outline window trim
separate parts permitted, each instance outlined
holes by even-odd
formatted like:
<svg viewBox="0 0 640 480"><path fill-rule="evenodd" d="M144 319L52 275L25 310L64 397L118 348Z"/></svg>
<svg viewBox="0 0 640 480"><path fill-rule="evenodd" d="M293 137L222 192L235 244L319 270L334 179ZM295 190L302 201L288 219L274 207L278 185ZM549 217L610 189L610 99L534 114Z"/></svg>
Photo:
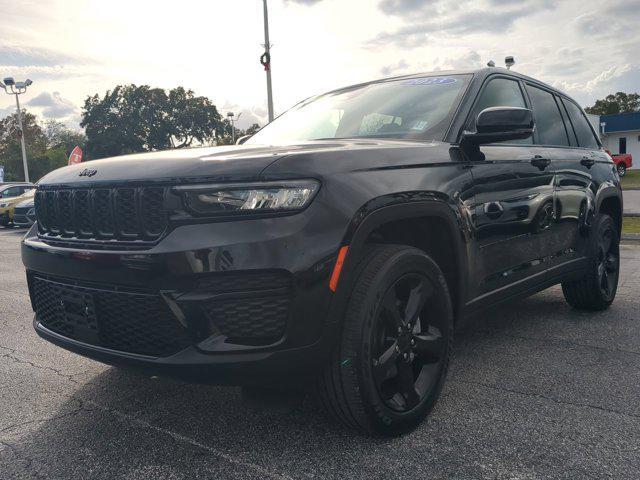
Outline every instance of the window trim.
<svg viewBox="0 0 640 480"><path fill-rule="evenodd" d="M560 95L561 100L565 109L570 123L575 136L577 145L572 148L577 148L585 150L592 150L595 148L589 147L585 147L581 146L579 141L575 127L571 121L571 117L566 106L565 102L570 102L577 107L588 126L592 134L596 141L596 149L602 149L602 144L598 136L594 130L593 127L586 117L582 108L574 101L565 95Z"/></svg>
<svg viewBox="0 0 640 480"><path fill-rule="evenodd" d="M530 109L532 112L534 120L536 123L534 143L536 146L554 148L574 148L571 144L571 140L565 119L563 113L563 108L561 108L558 102L557 93L551 89L529 81L525 81L524 83L528 98L531 105ZM567 145L547 144L540 143L537 124L536 112L532 105L528 90L526 88L528 86L541 90L551 95L555 103L563 123L568 144ZM576 135L576 145L578 144ZM567 118L568 120L568 113Z"/></svg>
<svg viewBox="0 0 640 480"><path fill-rule="evenodd" d="M523 81L518 77L501 73L498 73L489 75L485 78L480 86L476 95L468 111L455 143L459 143L464 130L471 120L475 108L478 103L481 96L490 82L496 79L505 79L516 82L518 84L526 108L531 110L531 104L529 98L523 85ZM514 143L500 142L485 145L489 146L531 147L536 145L536 138L537 132L534 130L531 144ZM476 119L473 119L473 124L475 128Z"/></svg>

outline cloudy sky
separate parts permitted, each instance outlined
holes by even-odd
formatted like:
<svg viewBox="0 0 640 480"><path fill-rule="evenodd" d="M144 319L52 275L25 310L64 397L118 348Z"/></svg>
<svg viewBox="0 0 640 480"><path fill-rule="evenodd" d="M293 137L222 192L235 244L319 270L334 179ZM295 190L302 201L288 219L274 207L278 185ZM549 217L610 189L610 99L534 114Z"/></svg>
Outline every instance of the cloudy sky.
<svg viewBox="0 0 640 480"><path fill-rule="evenodd" d="M374 78L432 70L481 67L491 58L501 65L506 54L516 56L516 70L538 78L569 92L584 106L614 91L640 91L640 0L269 0L275 109L277 114L304 97L337 87ZM0 79L10 75L19 79L30 78L35 82L20 100L43 119L56 118L77 129L84 98L126 82L168 88L182 85L212 99L221 111L242 111L241 127L253 121L264 122L266 101L264 71L257 61L263 50L262 0L106 0L0 0ZM14 111L14 98L0 94L0 118Z"/></svg>

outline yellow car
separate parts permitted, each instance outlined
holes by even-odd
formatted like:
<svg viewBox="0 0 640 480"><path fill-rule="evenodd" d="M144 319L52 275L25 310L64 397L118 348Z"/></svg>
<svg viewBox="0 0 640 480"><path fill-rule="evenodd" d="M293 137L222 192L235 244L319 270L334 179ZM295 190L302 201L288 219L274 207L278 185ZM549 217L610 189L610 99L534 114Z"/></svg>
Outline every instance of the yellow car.
<svg viewBox="0 0 640 480"><path fill-rule="evenodd" d="M33 198L35 193L35 189L31 189L18 196L5 198L0 198L0 226L8 227L13 225L13 218L15 206L20 203L26 200Z"/></svg>

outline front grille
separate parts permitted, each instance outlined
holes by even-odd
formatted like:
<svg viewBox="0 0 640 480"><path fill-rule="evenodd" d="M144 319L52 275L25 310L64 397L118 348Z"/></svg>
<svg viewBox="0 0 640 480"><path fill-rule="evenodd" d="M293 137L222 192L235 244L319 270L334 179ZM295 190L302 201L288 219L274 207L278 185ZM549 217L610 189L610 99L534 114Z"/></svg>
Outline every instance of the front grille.
<svg viewBox="0 0 640 480"><path fill-rule="evenodd" d="M159 295L150 292L111 290L91 286L66 283L33 276L31 284L31 294L38 321L47 328L66 337L86 343L124 352L161 357L165 357L173 354L196 342L190 333L177 321L164 301Z"/></svg>
<svg viewBox="0 0 640 480"><path fill-rule="evenodd" d="M25 215L34 207L15 207L14 210L14 216L17 215Z"/></svg>
<svg viewBox="0 0 640 480"><path fill-rule="evenodd" d="M34 200L40 238L53 241L90 243L95 242L125 242L147 244L158 240L167 228L167 216L163 206L166 191L165 187L122 187L114 188L45 189L36 191Z"/></svg>
<svg viewBox="0 0 640 480"><path fill-rule="evenodd" d="M198 290L210 294L209 298L202 301L201 308L208 320L212 330L217 331L226 336L230 342L254 345L262 345L274 343L283 337L288 322L292 289L292 279L288 272L251 272L229 273L215 275L199 280L197 284Z"/></svg>

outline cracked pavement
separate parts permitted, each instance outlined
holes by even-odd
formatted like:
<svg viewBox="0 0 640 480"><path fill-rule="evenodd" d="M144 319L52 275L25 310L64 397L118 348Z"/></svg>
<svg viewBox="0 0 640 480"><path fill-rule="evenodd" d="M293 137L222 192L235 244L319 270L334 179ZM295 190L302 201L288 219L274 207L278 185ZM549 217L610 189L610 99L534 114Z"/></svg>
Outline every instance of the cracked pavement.
<svg viewBox="0 0 640 480"><path fill-rule="evenodd" d="M390 440L374 440L358 436L327 419L313 398L306 398L301 407L289 412L255 408L242 402L238 388L194 385L130 373L74 355L39 339L31 327L32 314L18 248L22 231L0 229L0 478L86 479L309 478L420 478L437 479L640 478L640 298L640 246L623 246L621 283L616 301L610 310L596 314L571 311L558 286L517 303L493 309L470 322L457 336L456 354L441 398L427 421L409 436Z"/></svg>

